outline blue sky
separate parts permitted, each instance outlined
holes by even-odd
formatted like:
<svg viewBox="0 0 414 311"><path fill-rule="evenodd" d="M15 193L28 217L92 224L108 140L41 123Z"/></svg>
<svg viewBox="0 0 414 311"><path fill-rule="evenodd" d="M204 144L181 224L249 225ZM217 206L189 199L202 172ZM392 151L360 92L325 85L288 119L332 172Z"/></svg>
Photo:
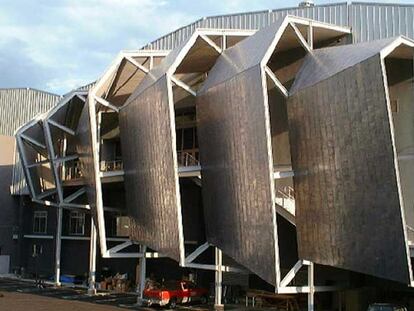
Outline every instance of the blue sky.
<svg viewBox="0 0 414 311"><path fill-rule="evenodd" d="M241 0L206 0L202 1L166 0L0 0L0 88L9 87L32 87L60 94L97 79L121 49L136 49L165 34L204 16L296 6L299 1ZM341 1L328 1L316 0L316 4L332 3ZM413 1L381 1L385 2L414 3Z"/></svg>

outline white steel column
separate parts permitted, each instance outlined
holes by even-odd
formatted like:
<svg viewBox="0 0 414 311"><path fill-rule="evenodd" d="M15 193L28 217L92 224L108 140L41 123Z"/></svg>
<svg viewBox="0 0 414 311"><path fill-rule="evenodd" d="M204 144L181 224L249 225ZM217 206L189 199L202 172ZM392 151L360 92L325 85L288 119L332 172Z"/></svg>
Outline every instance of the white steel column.
<svg viewBox="0 0 414 311"><path fill-rule="evenodd" d="M146 272L146 255L145 257L146 251L146 246L142 245L140 245L140 253L144 254L144 256L140 257L139 260L139 269L140 267L139 281L138 304L142 304L144 296L143 293L145 288Z"/></svg>
<svg viewBox="0 0 414 311"><path fill-rule="evenodd" d="M314 282L314 263L312 262L311 261L308 267L308 284L309 288L308 299L308 311L314 311L314 295L315 291Z"/></svg>
<svg viewBox="0 0 414 311"><path fill-rule="evenodd" d="M95 283L96 277L96 248L97 240L96 227L94 223L93 217L91 217L91 224L90 245L89 266L89 281L88 294L91 295L95 295L96 293Z"/></svg>
<svg viewBox="0 0 414 311"><path fill-rule="evenodd" d="M215 263L216 267L215 278L215 301L214 308L217 309L223 309L224 307L222 303L222 255L222 251L216 247L215 250Z"/></svg>
<svg viewBox="0 0 414 311"><path fill-rule="evenodd" d="M56 287L61 285L60 280L60 270L61 250L61 245L62 225L62 221L63 211L62 207L58 207L57 212L57 223L56 234L56 238L55 265L55 283Z"/></svg>

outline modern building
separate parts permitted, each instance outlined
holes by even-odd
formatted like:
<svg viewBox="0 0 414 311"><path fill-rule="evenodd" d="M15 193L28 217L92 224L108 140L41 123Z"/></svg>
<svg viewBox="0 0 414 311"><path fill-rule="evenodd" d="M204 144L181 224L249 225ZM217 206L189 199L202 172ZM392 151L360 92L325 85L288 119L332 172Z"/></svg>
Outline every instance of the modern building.
<svg viewBox="0 0 414 311"><path fill-rule="evenodd" d="M177 277L190 271L200 271L200 281L210 282L214 271L216 280L216 304L221 304L221 285L231 281L246 288L265 289L281 294L308 294L308 310L313 310L315 291L323 308L357 310L378 299L405 299L404 303L412 303L410 288L414 285L411 261L414 220L411 173L414 136L411 125L413 88L414 6L357 2L317 6L308 4L293 8L203 18L154 41L140 50L122 52L99 80L87 91L72 92L62 99L56 107L22 126L16 136L32 203L45 206L34 211L33 229L48 237L44 210L56 210L56 237L52 236L53 252L56 283L61 269L89 271L91 291L95 282L96 247L105 262L139 262L141 290L145 273L157 273L159 277ZM65 263L64 252L73 253L79 246L65 244L68 234L83 235L91 244L84 244L84 259ZM36 254L40 248L34 243L33 249Z"/></svg>

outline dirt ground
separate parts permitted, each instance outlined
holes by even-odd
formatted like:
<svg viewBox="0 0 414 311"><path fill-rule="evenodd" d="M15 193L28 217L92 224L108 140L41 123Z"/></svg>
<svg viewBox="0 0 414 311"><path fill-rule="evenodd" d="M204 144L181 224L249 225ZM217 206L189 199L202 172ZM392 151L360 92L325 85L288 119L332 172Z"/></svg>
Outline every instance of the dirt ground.
<svg viewBox="0 0 414 311"><path fill-rule="evenodd" d="M85 302L71 301L35 295L12 292L0 292L0 311L45 311L49 310L60 311L116 311L121 310L125 311L125 309L107 305L99 305Z"/></svg>

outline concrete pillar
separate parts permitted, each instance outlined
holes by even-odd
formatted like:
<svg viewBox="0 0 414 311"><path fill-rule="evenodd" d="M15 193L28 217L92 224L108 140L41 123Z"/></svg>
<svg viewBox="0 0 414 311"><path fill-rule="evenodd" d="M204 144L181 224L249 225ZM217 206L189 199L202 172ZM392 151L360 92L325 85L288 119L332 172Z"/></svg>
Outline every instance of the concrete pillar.
<svg viewBox="0 0 414 311"><path fill-rule="evenodd" d="M309 289L308 298L308 311L314 311L314 295L315 291L314 284L314 264L315 263L311 262L308 267L308 285Z"/></svg>
<svg viewBox="0 0 414 311"><path fill-rule="evenodd" d="M217 311L217 309L222 310L224 309L224 305L222 303L222 252L219 248L215 248L215 263L216 267L215 278L215 302L214 307Z"/></svg>
<svg viewBox="0 0 414 311"><path fill-rule="evenodd" d="M60 272L61 252L61 244L62 224L63 210L60 206L57 210L57 222L56 235L55 256L55 283L56 287L61 285L60 280Z"/></svg>
<svg viewBox="0 0 414 311"><path fill-rule="evenodd" d="M91 224L90 245L89 266L89 278L88 295L95 295L96 293L95 280L96 282L96 249L97 239L96 228L94 222L93 217L91 217Z"/></svg>

